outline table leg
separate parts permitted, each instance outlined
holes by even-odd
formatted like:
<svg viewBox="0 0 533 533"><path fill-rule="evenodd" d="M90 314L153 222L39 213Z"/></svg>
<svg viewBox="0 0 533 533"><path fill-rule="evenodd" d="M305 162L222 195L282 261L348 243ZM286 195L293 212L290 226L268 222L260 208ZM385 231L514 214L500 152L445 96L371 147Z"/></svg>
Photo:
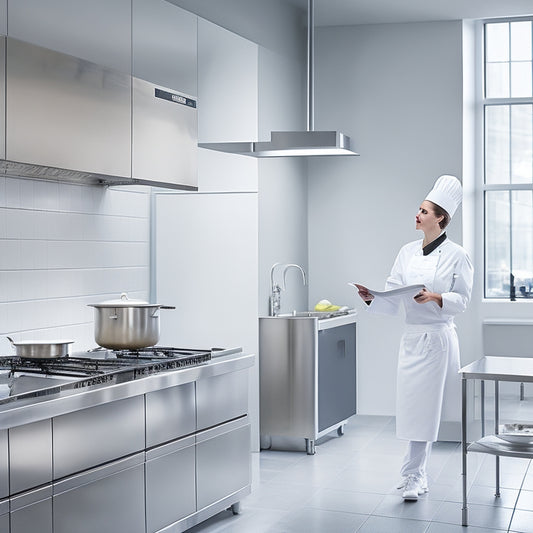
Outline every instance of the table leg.
<svg viewBox="0 0 533 533"><path fill-rule="evenodd" d="M485 381L481 380L480 384L481 390L480 389L481 399L481 436L484 437L485 435Z"/></svg>
<svg viewBox="0 0 533 533"><path fill-rule="evenodd" d="M462 495L463 499L462 516L462 526L468 526L467 493L467 405L466 407L467 399L467 380L462 377L462 424L461 428L462 436Z"/></svg>
<svg viewBox="0 0 533 533"><path fill-rule="evenodd" d="M494 416L495 424L494 433L496 436L499 432L499 381L495 379L495 412ZM497 455L495 463L496 473L496 489L495 496L500 498L500 456Z"/></svg>

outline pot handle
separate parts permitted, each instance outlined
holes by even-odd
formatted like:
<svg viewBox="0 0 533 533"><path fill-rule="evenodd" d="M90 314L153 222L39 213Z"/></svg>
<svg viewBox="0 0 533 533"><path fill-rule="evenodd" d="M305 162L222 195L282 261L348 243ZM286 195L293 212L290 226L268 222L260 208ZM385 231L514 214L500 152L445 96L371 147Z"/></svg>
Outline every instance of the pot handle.
<svg viewBox="0 0 533 533"><path fill-rule="evenodd" d="M160 309L176 309L176 307L174 306L172 306L158 305L154 311L150 316L153 318L157 318L160 316L157 314Z"/></svg>
<svg viewBox="0 0 533 533"><path fill-rule="evenodd" d="M15 343L12 338L6 335L6 337L12 345L13 346L15 347Z"/></svg>

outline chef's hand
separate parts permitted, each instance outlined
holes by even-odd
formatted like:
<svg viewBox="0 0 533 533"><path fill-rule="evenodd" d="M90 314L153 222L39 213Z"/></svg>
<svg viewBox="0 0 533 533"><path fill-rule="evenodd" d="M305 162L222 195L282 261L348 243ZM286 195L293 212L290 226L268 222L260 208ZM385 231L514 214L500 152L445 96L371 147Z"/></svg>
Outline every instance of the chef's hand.
<svg viewBox="0 0 533 533"><path fill-rule="evenodd" d="M441 294L428 291L425 287L421 291L414 296L414 300L418 303L423 304L428 302L433 301L437 303L442 309L442 298Z"/></svg>
<svg viewBox="0 0 533 533"><path fill-rule="evenodd" d="M355 284L358 290L359 295L365 302L369 302L373 300L375 298L374 297L369 291L367 287L357 284Z"/></svg>

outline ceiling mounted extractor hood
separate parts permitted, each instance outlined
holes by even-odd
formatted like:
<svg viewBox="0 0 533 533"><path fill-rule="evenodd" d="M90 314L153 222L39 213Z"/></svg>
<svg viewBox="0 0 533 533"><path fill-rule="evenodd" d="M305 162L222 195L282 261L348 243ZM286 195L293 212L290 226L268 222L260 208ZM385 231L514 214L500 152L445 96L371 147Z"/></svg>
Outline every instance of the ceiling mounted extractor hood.
<svg viewBox="0 0 533 533"><path fill-rule="evenodd" d="M350 138L339 131L314 131L314 85L313 81L314 61L314 11L313 0L308 0L307 27L307 131L272 131L270 141L263 141L215 143L198 143L199 147L230 153L260 158L267 157L323 156L353 156L359 154L352 150Z"/></svg>

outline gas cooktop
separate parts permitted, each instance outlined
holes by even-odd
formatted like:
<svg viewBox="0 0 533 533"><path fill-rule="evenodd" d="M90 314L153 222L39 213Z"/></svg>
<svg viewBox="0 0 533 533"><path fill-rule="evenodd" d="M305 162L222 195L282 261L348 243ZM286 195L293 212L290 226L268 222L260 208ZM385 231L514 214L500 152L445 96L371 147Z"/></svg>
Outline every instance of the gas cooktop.
<svg viewBox="0 0 533 533"><path fill-rule="evenodd" d="M78 352L72 357L45 359L25 358L14 356L0 357L0 404L6 403L25 398L29 398L52 394L69 389L78 389L103 384L113 384L126 382L150 375L208 363L212 357L238 351L238 349L228 350L217 348L207 350L187 349L159 346L135 350L126 350L114 351L99 348L85 352Z"/></svg>

